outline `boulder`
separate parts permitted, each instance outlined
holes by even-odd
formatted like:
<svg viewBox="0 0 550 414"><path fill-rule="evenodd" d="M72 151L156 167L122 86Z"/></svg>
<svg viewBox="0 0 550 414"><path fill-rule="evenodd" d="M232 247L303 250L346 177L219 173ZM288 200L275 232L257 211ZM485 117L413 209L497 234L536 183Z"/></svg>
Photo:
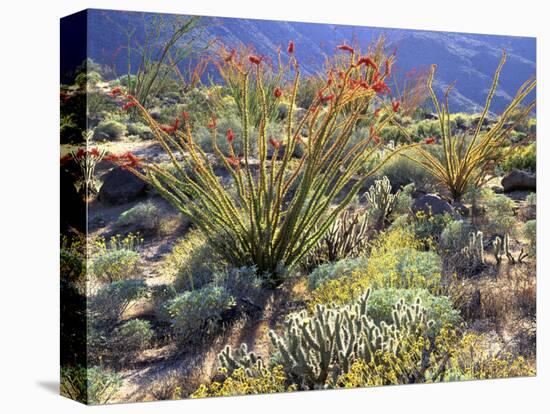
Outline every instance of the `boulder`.
<svg viewBox="0 0 550 414"><path fill-rule="evenodd" d="M413 202L412 209L413 212L416 213L421 211L428 215L429 214L436 215L449 214L455 216L455 212L450 204L439 196L435 194L426 194L417 199Z"/></svg>
<svg viewBox="0 0 550 414"><path fill-rule="evenodd" d="M536 175L520 170L514 169L508 174L502 178L501 183L504 192L508 192L520 190L521 191L536 191Z"/></svg>
<svg viewBox="0 0 550 414"><path fill-rule="evenodd" d="M120 167L116 167L106 174L105 174L101 188L98 196L100 201L114 205L127 203L143 197L147 186L145 182L140 179L130 172Z"/></svg>

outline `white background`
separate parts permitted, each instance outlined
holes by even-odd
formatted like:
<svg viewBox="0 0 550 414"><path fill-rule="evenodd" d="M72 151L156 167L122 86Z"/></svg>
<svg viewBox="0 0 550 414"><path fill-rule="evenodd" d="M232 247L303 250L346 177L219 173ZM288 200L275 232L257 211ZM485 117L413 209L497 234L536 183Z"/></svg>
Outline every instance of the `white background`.
<svg viewBox="0 0 550 414"><path fill-rule="evenodd" d="M283 0L254 1L232 0L171 1L167 0L68 0L50 1L5 0L0 3L0 244L0 406L3 412L79 413L84 411L120 413L165 412L319 412L384 412L431 413L478 412L515 413L548 412L550 387L549 370L548 305L544 302L550 299L547 258L549 244L544 237L550 216L546 183L548 175L544 162L550 154L546 137L550 93L547 82L550 38L548 16L544 1L483 1L455 0L451 2L414 0L390 1L317 0L313 1ZM242 17L485 33L536 36L538 49L538 176L539 180L538 365L538 378L502 380L449 384L405 386L343 391L313 392L282 395L123 405L88 408L57 396L58 360L58 103L59 18L87 7Z"/></svg>

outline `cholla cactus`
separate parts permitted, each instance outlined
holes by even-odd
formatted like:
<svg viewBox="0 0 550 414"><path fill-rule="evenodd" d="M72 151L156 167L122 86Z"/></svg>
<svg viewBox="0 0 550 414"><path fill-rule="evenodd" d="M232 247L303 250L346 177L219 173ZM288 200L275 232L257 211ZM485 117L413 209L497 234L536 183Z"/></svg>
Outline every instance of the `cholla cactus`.
<svg viewBox="0 0 550 414"><path fill-rule="evenodd" d="M375 227L378 231L382 229L386 220L393 210L396 204L399 193L399 189L395 194L391 194L391 184L388 178L385 176L380 180L376 180L374 184L369 189L365 194L368 203L372 208L369 214L374 218Z"/></svg>
<svg viewBox="0 0 550 414"><path fill-rule="evenodd" d="M244 369L247 376L254 377L262 374L266 369L260 357L256 356L253 352L249 352L246 343L242 343L239 347L233 350L228 344L218 356L221 368L226 371L229 375L236 370L240 368Z"/></svg>
<svg viewBox="0 0 550 414"><path fill-rule="evenodd" d="M308 265L318 265L326 261L333 262L344 258L355 257L359 254L368 241L368 230L369 216L364 210L354 211L348 209L333 223L316 247L307 258Z"/></svg>
<svg viewBox="0 0 550 414"><path fill-rule="evenodd" d="M405 339L420 332L426 332L434 321L427 321L426 310L422 307L419 299L411 306L406 305L402 299L395 305L392 315L394 321L390 324L382 322L378 325L367 316L368 302L370 291L368 291L353 304L337 308L317 305L314 313L311 317L304 311L290 315L285 324L285 334L281 336L271 330L269 334L270 339L281 356L283 364L289 376L295 378L309 388L321 388L334 381L340 374L348 372L352 363L359 359L370 362L378 358L381 353L388 352L396 354L408 343Z"/></svg>
<svg viewBox="0 0 550 414"><path fill-rule="evenodd" d="M462 252L473 264L480 265L484 265L484 255L483 232L479 231L475 233L473 232L469 234L469 241L467 246L463 248Z"/></svg>
<svg viewBox="0 0 550 414"><path fill-rule="evenodd" d="M528 255L522 248L516 259L510 250L509 245L509 237L506 233L503 238L497 236L493 244L493 253L498 264L500 264L503 256L506 256L508 260L511 264L521 263Z"/></svg>

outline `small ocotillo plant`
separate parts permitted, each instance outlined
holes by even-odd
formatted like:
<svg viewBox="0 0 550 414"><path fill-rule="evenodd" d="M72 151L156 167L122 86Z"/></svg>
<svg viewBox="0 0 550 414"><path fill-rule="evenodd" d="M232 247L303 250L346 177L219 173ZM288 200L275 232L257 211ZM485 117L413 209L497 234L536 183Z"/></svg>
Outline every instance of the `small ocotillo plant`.
<svg viewBox="0 0 550 414"><path fill-rule="evenodd" d="M395 57L385 55L380 42L363 57L347 44L339 46L340 53L329 63L324 81L311 106L299 121L292 115L300 80L299 65L289 44L289 63L284 67L287 84L273 90L274 96L288 98L289 108L283 137L267 136L269 105L264 80L269 67L260 56L250 55L245 60L228 56L220 65L232 65L238 73L242 105L241 117L243 152L238 154L232 144L236 134L230 129L225 135L229 148L229 157L220 149L215 116L210 123L211 135L214 157L204 152L195 142L187 114L183 113L183 129L179 128L179 117L171 128L159 125L134 96L128 96L127 107L136 107L171 160L171 168L139 159L131 154L109 157L149 183L202 231L216 251L235 266L254 266L274 284L281 283L285 270L299 262L314 247L343 210L349 205L368 177L375 173L388 158L378 159L375 155L384 144L376 133L394 117L394 111L384 103L383 97L389 90L385 82ZM250 133L253 128L248 109L251 83L260 99L261 116L257 133ZM223 166L231 177L236 188L236 195L215 176L213 167L217 164ZM359 120L371 125L371 133L356 141L352 139L355 126ZM360 175L366 161L375 158L372 169ZM258 161L251 159L252 144L258 148ZM297 159L291 159L298 145L302 147L302 155ZM351 182L351 188L341 200L336 197ZM373 106L376 101L382 109L375 114ZM300 134L307 129L307 140ZM406 149L406 144L393 152ZM267 152L271 146L272 156Z"/></svg>
<svg viewBox="0 0 550 414"><path fill-rule="evenodd" d="M459 201L469 188L479 186L490 173L494 165L511 151L517 144L510 143L508 151L501 151L514 127L526 117L535 107L536 101L531 101L523 107L519 107L536 85L536 79L528 79L518 90L514 98L495 123L486 131L482 131L482 127L489 111L493 97L497 88L499 77L506 58L504 51L495 73L482 113L472 134L453 134L451 127L448 99L453 84L446 91L444 97L444 104L440 103L432 87L436 66L432 65L427 84L430 95L438 117L439 125L439 138L443 148L443 157L436 156L423 146L415 146L415 156L409 158L420 164L444 186L449 192L454 201ZM395 123L405 135L410 138L408 132L397 123ZM436 143L436 137L426 139L427 144Z"/></svg>

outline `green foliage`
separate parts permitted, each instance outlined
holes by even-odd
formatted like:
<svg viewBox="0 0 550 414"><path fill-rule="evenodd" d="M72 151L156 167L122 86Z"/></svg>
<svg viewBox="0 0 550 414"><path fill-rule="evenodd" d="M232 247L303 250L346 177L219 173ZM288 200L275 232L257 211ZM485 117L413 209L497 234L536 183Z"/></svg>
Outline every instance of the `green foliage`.
<svg viewBox="0 0 550 414"><path fill-rule="evenodd" d="M151 298L156 317L161 321L166 322L170 322L170 316L165 306L170 300L174 299L177 295L176 290L172 284L162 284L158 285L151 286L150 290L151 294Z"/></svg>
<svg viewBox="0 0 550 414"><path fill-rule="evenodd" d="M252 376L248 374L242 367L228 375L224 370L220 370L224 378L222 381L215 381L208 385L202 384L189 398L199 398L229 396L263 394L294 391L298 388L294 385L287 385L287 379L283 367L279 365L269 369L264 369L259 374Z"/></svg>
<svg viewBox="0 0 550 414"><path fill-rule="evenodd" d="M375 288L381 288L385 287L411 289L424 288L434 292L439 290L441 286L441 276L442 262L440 257L434 252L417 250L423 245L409 229L397 228L383 234L372 243L371 251L366 267L361 267L339 278L330 279L320 285L312 291L308 309L313 309L318 304L346 304L358 298L368 287Z"/></svg>
<svg viewBox="0 0 550 414"><path fill-rule="evenodd" d="M173 246L172 252L165 256L163 262L163 271L169 279L175 278L174 284L177 291L181 291L197 289L212 281L213 274L220 269L220 262L215 254L202 233L195 230L191 230Z"/></svg>
<svg viewBox="0 0 550 414"><path fill-rule="evenodd" d="M92 319L100 323L109 325L117 322L127 310L132 307L135 301L148 295L148 289L146 283L142 280L122 280L113 282L102 287L90 298L90 308Z"/></svg>
<svg viewBox="0 0 550 414"><path fill-rule="evenodd" d="M308 275L308 285L310 290L314 290L329 280L335 279L350 275L354 272L366 268L368 262L365 257L359 257L357 258L347 258L334 262L327 263L319 265L315 270Z"/></svg>
<svg viewBox="0 0 550 414"><path fill-rule="evenodd" d="M172 320L172 325L176 339L180 343L195 343L201 341L204 335L214 332L219 322L221 321L223 312L231 308L235 305L235 300L223 287L212 284L208 284L199 289L184 292L168 302L165 307Z"/></svg>
<svg viewBox="0 0 550 414"><path fill-rule="evenodd" d="M434 324L430 330L430 335L435 336L444 325L450 325L456 327L461 323L462 319L459 311L453 308L453 303L449 297L445 296L437 296L430 293L424 289L405 289L384 288L380 289L373 289L369 299L367 314L375 323L379 324L383 321L387 323L392 323L392 313L394 305L402 298L406 305L414 305L417 298L420 298L422 305L426 310L428 319L433 320Z"/></svg>
<svg viewBox="0 0 550 414"><path fill-rule="evenodd" d="M507 196L501 194L497 194L485 203L487 222L485 225L486 230L492 234L503 235L507 233L511 235L516 235L515 226L516 220L514 215L514 211L516 207L515 202Z"/></svg>
<svg viewBox="0 0 550 414"><path fill-rule="evenodd" d="M94 129L93 139L97 141L111 141L119 139L125 135L126 135L128 131L126 125L122 124L123 123L111 119L101 121Z"/></svg>
<svg viewBox="0 0 550 414"><path fill-rule="evenodd" d="M86 275L85 259L82 254L74 249L61 248L60 253L60 276L64 279L71 282L76 283L82 282Z"/></svg>
<svg viewBox="0 0 550 414"><path fill-rule="evenodd" d="M140 256L136 251L124 248L120 249L108 249L94 256L91 261L90 266L91 273L97 280L108 283L137 277L140 267L139 262Z"/></svg>
<svg viewBox="0 0 550 414"><path fill-rule="evenodd" d="M138 204L127 210L122 213L117 220L116 224L119 226L126 226L143 233L151 233L158 234L161 230L163 223L162 217L163 213L159 207L151 201L147 201Z"/></svg>
<svg viewBox="0 0 550 414"><path fill-rule="evenodd" d="M132 353L146 349L150 346L154 333L152 328L150 322L139 319L133 319L124 323L113 331L113 335L111 339L113 343L115 352L125 355L127 353Z"/></svg>
<svg viewBox="0 0 550 414"><path fill-rule="evenodd" d="M154 138L154 136L151 130L148 126L144 124L139 122L134 122L136 123L132 123L128 124L127 129L129 137L130 136L136 136L142 139L146 140L150 140Z"/></svg>
<svg viewBox="0 0 550 414"><path fill-rule="evenodd" d="M509 151L507 156L502 160L501 165L503 171L508 172L512 171L514 169L524 170L532 172L536 172L536 143L534 142L528 145L516 147Z"/></svg>
<svg viewBox="0 0 550 414"><path fill-rule="evenodd" d="M119 374L108 371L98 366L87 369L85 367L62 367L61 372L61 382L60 386L61 394L72 399L86 404L95 405L107 404L113 397L122 385L122 378Z"/></svg>
<svg viewBox="0 0 550 414"><path fill-rule="evenodd" d="M529 245L530 251L533 255L536 255L536 220L528 220L523 226L523 234L524 236L527 240Z"/></svg>

